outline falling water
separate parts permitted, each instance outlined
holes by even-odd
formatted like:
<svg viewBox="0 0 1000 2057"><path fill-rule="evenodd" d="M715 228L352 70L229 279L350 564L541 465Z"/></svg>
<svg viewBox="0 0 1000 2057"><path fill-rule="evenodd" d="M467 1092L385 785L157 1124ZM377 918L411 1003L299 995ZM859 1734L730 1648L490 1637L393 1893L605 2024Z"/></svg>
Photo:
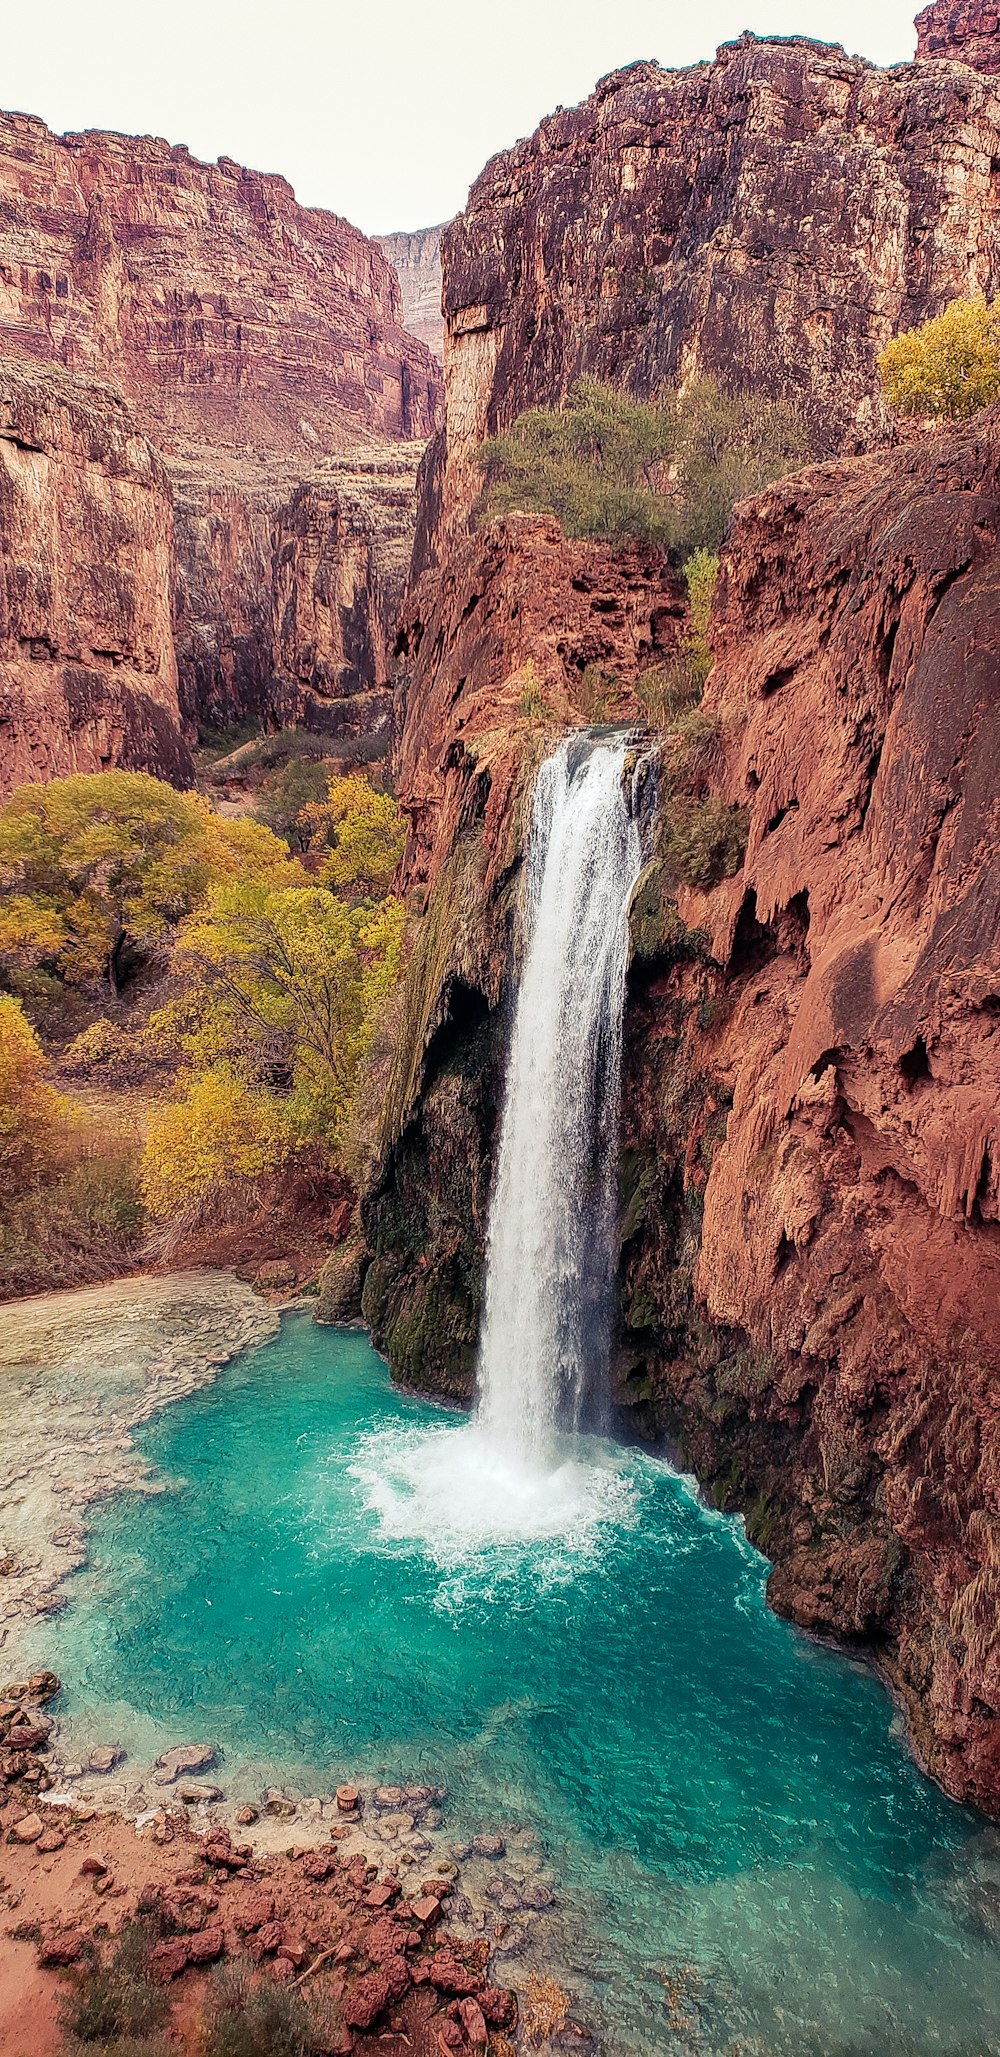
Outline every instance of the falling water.
<svg viewBox="0 0 1000 2057"><path fill-rule="evenodd" d="M550 1462L558 1429L578 1428L584 1408L603 1392L612 1286L623 1004L627 959L627 906L641 863L639 831L625 791L625 742L571 738L542 767L537 778L528 864L527 948L516 1004L488 1241L485 1316L481 1340L478 1422L486 1437L535 1465Z"/></svg>
<svg viewBox="0 0 1000 2057"><path fill-rule="evenodd" d="M627 907L641 863L640 831L629 803L625 740L577 736L563 743L537 774L528 860L525 956L516 1002L489 1232L477 1410L465 1431L372 1432L353 1469L386 1538L420 1543L444 1565L464 1564L471 1553L552 1543L569 1564L607 1524L629 1518L630 1489L608 1448L574 1437L585 1416L592 1427L606 1383L614 1252L623 1001L627 959Z"/></svg>

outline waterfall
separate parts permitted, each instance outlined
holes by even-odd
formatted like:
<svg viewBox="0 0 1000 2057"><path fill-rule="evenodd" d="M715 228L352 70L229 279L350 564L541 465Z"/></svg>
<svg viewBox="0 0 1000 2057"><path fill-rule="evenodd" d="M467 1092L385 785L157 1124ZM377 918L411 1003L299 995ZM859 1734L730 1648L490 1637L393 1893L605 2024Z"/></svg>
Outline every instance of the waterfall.
<svg viewBox="0 0 1000 2057"><path fill-rule="evenodd" d="M584 1407L604 1392L614 1260L622 1025L627 957L627 907L641 864L640 835L625 792L625 743L577 737L564 742L537 774L529 848L526 950L516 1002L488 1238L485 1307L480 1353L478 1423L485 1436L535 1465L550 1462L558 1429L579 1427Z"/></svg>
<svg viewBox="0 0 1000 2057"><path fill-rule="evenodd" d="M632 1493L614 1454L596 1440L575 1437L581 1425L593 1426L606 1386L616 1242L617 1156L628 902L641 865L640 834L629 800L625 739L577 735L563 743L537 774L528 855L524 961L516 996L489 1229L476 1413L466 1425L392 1432L377 1427L363 1438L352 1471L390 1546L416 1544L445 1567L462 1569L479 1553L505 1577L520 1560L513 1546L542 1547L541 1563L559 1577L609 1524L627 1519Z"/></svg>

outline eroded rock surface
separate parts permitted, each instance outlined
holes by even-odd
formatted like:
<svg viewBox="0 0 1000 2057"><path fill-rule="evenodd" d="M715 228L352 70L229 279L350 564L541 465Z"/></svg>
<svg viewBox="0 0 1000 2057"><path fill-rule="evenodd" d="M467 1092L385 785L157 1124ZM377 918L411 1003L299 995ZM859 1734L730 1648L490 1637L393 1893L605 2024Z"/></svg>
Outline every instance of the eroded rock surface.
<svg viewBox="0 0 1000 2057"><path fill-rule="evenodd" d="M400 283L403 320L408 330L426 344L439 360L443 357L444 327L441 305L442 268L441 263L441 240L444 224L432 228L408 232L396 232L376 239L385 255L396 270Z"/></svg>
<svg viewBox="0 0 1000 2057"><path fill-rule="evenodd" d="M494 158L472 187L466 208L443 234L448 436L448 507L461 519L478 482L473 459L479 440L531 404L553 404L581 371L626 384L639 393L701 373L799 402L811 420L817 450L865 446L890 426L878 389L876 354L896 331L936 314L951 297L1000 287L1000 228L992 169L1000 153L1000 85L963 64L917 62L884 71L833 46L797 38L762 40L747 34L721 48L713 61L673 72L646 61L610 74L579 107L551 114L532 136Z"/></svg>
<svg viewBox="0 0 1000 2057"><path fill-rule="evenodd" d="M116 766L150 770L183 785L192 781L191 759L180 733L177 678L172 631L173 512L169 479L162 461L118 393L85 379L0 358L0 797L22 782Z"/></svg>

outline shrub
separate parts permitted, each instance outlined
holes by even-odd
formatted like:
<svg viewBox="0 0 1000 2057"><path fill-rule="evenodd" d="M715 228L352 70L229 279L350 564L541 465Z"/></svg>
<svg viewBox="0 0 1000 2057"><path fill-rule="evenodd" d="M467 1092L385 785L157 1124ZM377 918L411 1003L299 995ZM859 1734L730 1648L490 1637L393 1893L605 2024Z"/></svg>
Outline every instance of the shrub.
<svg viewBox="0 0 1000 2057"><path fill-rule="evenodd" d="M748 826L744 809L730 807L718 797L694 798L676 793L666 806L663 843L663 855L666 874L693 887L708 889L739 872L746 850Z"/></svg>
<svg viewBox="0 0 1000 2057"><path fill-rule="evenodd" d="M76 1974L61 2011L62 2027L81 2045L108 2044L119 2038L149 2038L164 2024L169 2013L169 2000L164 1987L153 1979L149 1966L150 1937L138 1922L125 1926L106 1962L96 1952L91 1962Z"/></svg>
<svg viewBox="0 0 1000 2057"><path fill-rule="evenodd" d="M652 727L664 728L683 711L697 706L712 663L712 654L708 638L710 615L719 566L718 556L704 549L697 549L683 566L689 601L688 622L677 649L669 659L639 675L635 687L636 695Z"/></svg>
<svg viewBox="0 0 1000 2057"><path fill-rule="evenodd" d="M209 2007L209 2015L200 2049L203 2057L317 2057L329 2050L338 2032L336 2010L318 1994L278 1987L269 1980L256 1980L249 1971L236 1969L217 1974Z"/></svg>
<svg viewBox="0 0 1000 2057"><path fill-rule="evenodd" d="M312 824L304 813L312 804L323 801L327 792L328 772L323 763L304 755L291 757L266 784L254 810L257 819L286 841L291 849L302 852L309 848L313 832Z"/></svg>
<svg viewBox="0 0 1000 2057"><path fill-rule="evenodd" d="M528 659L520 675L523 682L517 710L521 719L532 724L545 724L553 719L553 710L537 670L534 659Z"/></svg>
<svg viewBox="0 0 1000 2057"><path fill-rule="evenodd" d="M44 1053L36 1032L27 1019L20 1001L0 994L0 1160L4 1174L0 1196L0 1212L36 1180L52 1173L58 1166L61 1141L70 1115L68 1103L47 1083Z"/></svg>
<svg viewBox="0 0 1000 2057"><path fill-rule="evenodd" d="M894 338L879 355L878 364L888 404L901 415L942 418L967 418L1000 397L1000 297L990 305L982 295L967 299L956 299L938 316Z"/></svg>
<svg viewBox="0 0 1000 2057"><path fill-rule="evenodd" d="M235 1203L246 1198L266 1180L274 1180L292 1153L292 1140L284 1110L275 1096L263 1087L246 1083L228 1064L220 1064L193 1077L178 1098L164 1105L149 1122L142 1159L142 1192L151 1216L160 1221L195 1209L217 1193L228 1193Z"/></svg>
<svg viewBox="0 0 1000 2057"><path fill-rule="evenodd" d="M587 376L576 381L561 408L533 408L520 416L507 431L483 445L484 507L491 516L515 510L555 514L568 537L634 537L668 546L674 538L672 502L652 484L653 470L670 458L676 436L671 402L641 401Z"/></svg>
<svg viewBox="0 0 1000 2057"><path fill-rule="evenodd" d="M696 379L679 395L667 391L655 400L642 401L589 377L576 381L561 408L535 408L520 416L506 432L485 442L480 455L484 473L483 511L492 516L518 509L555 515L568 537L634 538L655 543L683 557L718 550L736 502L793 467L809 452L809 437L804 418L790 403L723 387L713 378Z"/></svg>

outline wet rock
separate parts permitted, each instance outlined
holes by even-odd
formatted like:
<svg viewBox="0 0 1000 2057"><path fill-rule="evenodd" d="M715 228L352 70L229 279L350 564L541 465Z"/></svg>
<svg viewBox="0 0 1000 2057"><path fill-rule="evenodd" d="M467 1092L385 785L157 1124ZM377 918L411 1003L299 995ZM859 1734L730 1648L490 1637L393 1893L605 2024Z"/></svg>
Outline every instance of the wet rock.
<svg viewBox="0 0 1000 2057"><path fill-rule="evenodd" d="M8 1731L6 1740L10 1748L31 1752L47 1749L52 1726L51 1722L24 1723L19 1722L12 1725Z"/></svg>
<svg viewBox="0 0 1000 2057"><path fill-rule="evenodd" d="M124 1761L125 1753L119 1746L107 1745L98 1747L91 1751L86 1767L89 1772L100 1774L108 1774Z"/></svg>
<svg viewBox="0 0 1000 2057"><path fill-rule="evenodd" d="M249 1804L243 1806L238 1810L235 1818L238 1825L245 1827L256 1824L260 1820L259 1810Z"/></svg>
<svg viewBox="0 0 1000 2057"><path fill-rule="evenodd" d="M525 1907L533 1910L540 1911L551 1907L554 1901L554 1895L551 1889L545 1884L537 1882L525 1886L522 1891L522 1902Z"/></svg>
<svg viewBox="0 0 1000 2057"><path fill-rule="evenodd" d="M343 1784L337 1787L335 1796L337 1807L341 1813L349 1813L357 1811L360 1805L361 1796L358 1787L348 1784Z"/></svg>
<svg viewBox="0 0 1000 2057"><path fill-rule="evenodd" d="M156 1783L172 1783L183 1774L196 1775L216 1765L218 1754L216 1746L205 1744L186 1744L172 1747L156 1760L154 1779Z"/></svg>
<svg viewBox="0 0 1000 2057"><path fill-rule="evenodd" d="M442 1826L443 1816L440 1809L436 1807L430 1807L425 1810L422 1817L424 1826L430 1830L437 1830Z"/></svg>
<svg viewBox="0 0 1000 2057"><path fill-rule="evenodd" d="M506 1855L506 1844L503 1837L497 1833L481 1833L473 1837L470 1846L472 1854L489 1859L500 1859Z"/></svg>
<svg viewBox="0 0 1000 2057"><path fill-rule="evenodd" d="M473 2050L486 2050L488 2038L487 2024L481 2006L474 1997L467 1997L458 2002L458 2017L467 2039Z"/></svg>
<svg viewBox="0 0 1000 2057"><path fill-rule="evenodd" d="M403 1804L404 1790L401 1786L377 1786L372 1793L372 1804L380 1810L391 1812L397 1812Z"/></svg>
<svg viewBox="0 0 1000 2057"><path fill-rule="evenodd" d="M223 1789L215 1784L186 1781L177 1785L178 1798L186 1805L210 1804L223 1800Z"/></svg>
<svg viewBox="0 0 1000 2057"><path fill-rule="evenodd" d="M480 1974L466 1967L453 1950L441 1949L434 1954L427 1968L428 1980L437 1990L459 1996L473 1996L478 1994L484 1983Z"/></svg>
<svg viewBox="0 0 1000 2057"><path fill-rule="evenodd" d="M20 1843L28 1845L36 1843L43 1834L45 1825L39 1813L30 1813L20 1818L13 1826L12 1837Z"/></svg>
<svg viewBox="0 0 1000 2057"><path fill-rule="evenodd" d="M263 1797L263 1810L265 1814L277 1818L292 1819L296 1813L297 1801L287 1793L277 1788L267 1788Z"/></svg>

